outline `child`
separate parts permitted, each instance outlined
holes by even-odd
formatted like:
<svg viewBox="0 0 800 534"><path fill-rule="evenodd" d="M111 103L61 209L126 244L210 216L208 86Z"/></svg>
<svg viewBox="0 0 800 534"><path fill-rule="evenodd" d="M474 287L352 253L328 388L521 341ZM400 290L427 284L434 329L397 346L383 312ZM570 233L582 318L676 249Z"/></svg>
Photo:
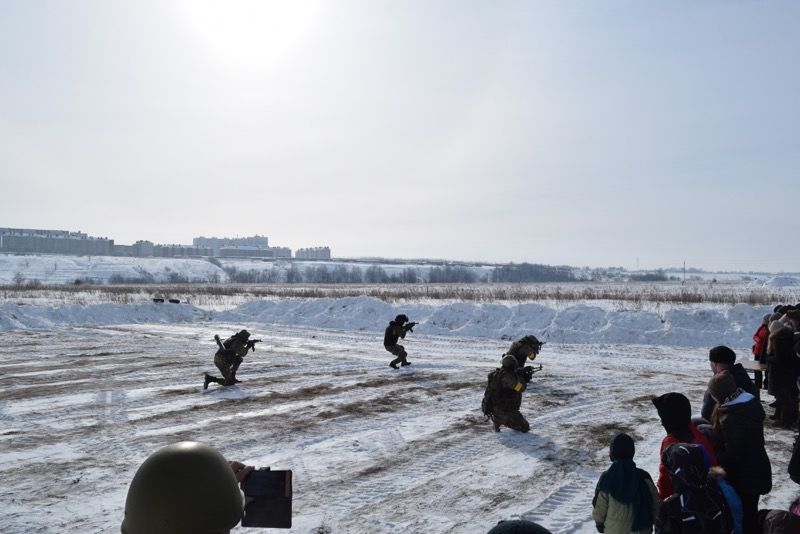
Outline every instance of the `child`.
<svg viewBox="0 0 800 534"><path fill-rule="evenodd" d="M637 468L633 460L635 449L633 438L624 433L619 433L610 443L610 457L612 464L600 477L595 492L592 515L598 531L607 534L648 534L652 532L653 524L658 508L658 495L651 476L644 470Z"/></svg>

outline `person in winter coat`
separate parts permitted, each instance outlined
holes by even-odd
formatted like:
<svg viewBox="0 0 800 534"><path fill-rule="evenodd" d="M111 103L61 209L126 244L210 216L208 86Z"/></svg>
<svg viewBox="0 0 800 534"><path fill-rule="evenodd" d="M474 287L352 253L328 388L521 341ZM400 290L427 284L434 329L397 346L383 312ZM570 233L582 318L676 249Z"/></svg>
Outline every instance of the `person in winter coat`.
<svg viewBox="0 0 800 534"><path fill-rule="evenodd" d="M777 420L779 425L785 428L792 428L798 419L798 390L796 382L800 365L800 359L797 358L794 346L795 342L793 329L774 320L770 325L770 332L767 351L767 358L770 376L769 390L776 398L775 414L770 418Z"/></svg>
<svg viewBox="0 0 800 534"><path fill-rule="evenodd" d="M720 464L727 472L728 480L735 489L742 501L744 534L756 533L759 496L768 493L772 487L771 464L765 449L763 432L764 412L759 399L737 387L733 377L729 372L723 372L713 377L709 382L709 390L718 403L712 418L712 426L718 439L719 446L716 452Z"/></svg>
<svg viewBox="0 0 800 534"><path fill-rule="evenodd" d="M396 357L388 365L394 369L398 369L397 364L399 363L403 366L412 365L407 360L407 353L402 345L397 344L400 338L404 339L407 332L413 332L413 328L417 323L413 322L409 323L408 317L404 314L399 314L389 324L385 330L384 343L384 348Z"/></svg>
<svg viewBox="0 0 800 534"><path fill-rule="evenodd" d="M696 443L701 445L705 448L710 459L710 465L718 465L714 448L709 440L691 422L691 408L689 400L683 395L672 391L652 400L658 412L662 425L668 434L663 438L660 449L660 456L662 460L660 464L657 485L659 497L662 501L673 494L673 490L667 468L663 461L665 451L672 445L676 443Z"/></svg>
<svg viewBox="0 0 800 534"><path fill-rule="evenodd" d="M754 345L752 347L752 353L755 359L762 363L766 363L766 352L769 334L769 329L768 327L771 314L767 314L762 318L762 322L753 336Z"/></svg>
<svg viewBox="0 0 800 534"><path fill-rule="evenodd" d="M675 493L662 502L655 523L655 534L734 534L734 524L724 496L717 485L708 479L708 464L707 454L703 446L697 444L677 443L669 446L662 456L662 463L666 465Z"/></svg>
<svg viewBox="0 0 800 534"><path fill-rule="evenodd" d="M716 375L725 371L730 372L736 381L736 385L754 396L758 396L758 391L755 385L742 365L735 363L736 355L733 350L725 346L718 346L713 348L709 352L709 359L712 372ZM710 421L713 410L716 405L716 401L707 389L703 398L703 403L701 409L701 415L705 420Z"/></svg>
<svg viewBox="0 0 800 534"><path fill-rule="evenodd" d="M595 490L592 515L598 531L607 534L648 534L652 532L653 523L658 510L659 503L657 491L651 477L647 471L637 468L634 461L635 447L633 439L625 433L620 433L612 439L610 446L610 457L612 464L600 477Z"/></svg>

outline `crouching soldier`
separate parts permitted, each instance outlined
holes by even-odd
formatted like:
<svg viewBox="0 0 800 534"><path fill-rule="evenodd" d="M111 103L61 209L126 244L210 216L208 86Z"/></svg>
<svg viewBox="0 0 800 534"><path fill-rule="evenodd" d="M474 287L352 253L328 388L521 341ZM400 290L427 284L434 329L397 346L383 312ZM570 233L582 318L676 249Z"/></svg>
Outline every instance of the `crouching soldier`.
<svg viewBox="0 0 800 534"><path fill-rule="evenodd" d="M488 376L488 382L482 404L482 410L493 422L495 432L499 432L501 424L521 432L528 432L530 428L528 421L524 418L520 412L522 393L527 387L525 379L517 370L518 366L516 358L510 355L505 355L502 360L502 366L491 372Z"/></svg>
<svg viewBox="0 0 800 534"><path fill-rule="evenodd" d="M390 322L385 331L384 342L385 349L396 357L389 365L394 369L398 369L397 364L399 363L403 366L412 365L407 360L407 353L402 345L398 345L398 339L405 338L406 332L413 332L413 328L417 323L409 321L408 317L404 314L398 314L394 320Z"/></svg>
<svg viewBox="0 0 800 534"><path fill-rule="evenodd" d="M217 334L214 338L218 346L214 359L215 364L222 374L224 378L219 378L205 373L204 378L204 389L208 388L209 383L214 382L224 386L229 386L241 381L236 378L236 373L245 356L249 350L255 350L255 344L261 340L249 340L250 334L247 330L242 330L222 342Z"/></svg>
<svg viewBox="0 0 800 534"><path fill-rule="evenodd" d="M529 335L530 336L525 336L518 340L513 342L506 354L515 357L519 369L523 368L525 366L528 359L535 360L536 356L540 353L544 342L539 341L535 336Z"/></svg>

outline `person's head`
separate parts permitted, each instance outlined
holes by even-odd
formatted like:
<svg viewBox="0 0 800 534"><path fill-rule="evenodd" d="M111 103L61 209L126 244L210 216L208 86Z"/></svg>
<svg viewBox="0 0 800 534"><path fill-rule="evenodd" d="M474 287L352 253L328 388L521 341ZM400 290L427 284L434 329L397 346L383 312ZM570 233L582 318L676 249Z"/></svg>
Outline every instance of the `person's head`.
<svg viewBox="0 0 800 534"><path fill-rule="evenodd" d="M489 530L487 534L551 534L550 531L538 524L527 520L518 519L516 520L506 520L499 522L496 526Z"/></svg>
<svg viewBox="0 0 800 534"><path fill-rule="evenodd" d="M762 319L762 324L768 326L772 314L767 313L769 314L765 314Z"/></svg>
<svg viewBox="0 0 800 534"><path fill-rule="evenodd" d="M771 321L768 327L770 334L772 334L776 332L781 329L784 325L783 324L780 320L776 319Z"/></svg>
<svg viewBox="0 0 800 534"><path fill-rule="evenodd" d="M247 330L243 329L237 333L236 336L243 341L247 341L249 339L250 335L250 334Z"/></svg>
<svg viewBox="0 0 800 534"><path fill-rule="evenodd" d="M717 373L730 368L735 364L736 356L733 350L726 346L717 346L710 349L709 354L710 367L714 373Z"/></svg>
<svg viewBox="0 0 800 534"><path fill-rule="evenodd" d="M635 452L635 445L633 439L628 435L624 433L619 433L611 441L609 449L609 456L612 461L621 460L629 460L633 459Z"/></svg>
<svg viewBox="0 0 800 534"><path fill-rule="evenodd" d="M244 500L236 479L226 459L214 448L201 443L188 441L173 444L162 448L152 454L140 465L129 487L125 505L125 515L121 527L122 534L225 534L238 523L242 515Z"/></svg>
<svg viewBox="0 0 800 534"><path fill-rule="evenodd" d="M724 371L714 375L709 381L708 386L708 390L711 395L718 403L722 402L736 391L737 387L734 377L729 371Z"/></svg>
<svg viewBox="0 0 800 534"><path fill-rule="evenodd" d="M395 317L394 322L399 325L402 325L409 321L409 318L404 314L400 314Z"/></svg>
<svg viewBox="0 0 800 534"><path fill-rule="evenodd" d="M508 371L513 371L517 369L518 363L515 357L511 355L506 355L501 359L501 364L504 369Z"/></svg>
<svg viewBox="0 0 800 534"><path fill-rule="evenodd" d="M662 461L667 470L674 490L678 493L682 493L687 490L701 487L706 484L709 466L708 454L702 445L696 444L678 443L670 446L665 450L662 456Z"/></svg>
<svg viewBox="0 0 800 534"><path fill-rule="evenodd" d="M687 429L691 419L691 407L688 398L682 394L675 392L670 392L655 398L652 401L658 412L662 425L669 434L674 434L679 433Z"/></svg>
<svg viewBox="0 0 800 534"><path fill-rule="evenodd" d="M520 347L519 352L529 359L534 360L541 350L541 348L544 343L540 341L534 335L529 335L519 339Z"/></svg>

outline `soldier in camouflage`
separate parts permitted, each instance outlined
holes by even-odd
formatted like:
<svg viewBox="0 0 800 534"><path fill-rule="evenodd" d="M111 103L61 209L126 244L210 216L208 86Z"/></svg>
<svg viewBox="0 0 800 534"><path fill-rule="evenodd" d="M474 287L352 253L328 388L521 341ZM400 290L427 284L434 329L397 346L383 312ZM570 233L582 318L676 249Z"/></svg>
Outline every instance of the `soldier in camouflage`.
<svg viewBox="0 0 800 534"><path fill-rule="evenodd" d="M398 314L394 320L390 322L385 331L384 342L385 349L396 357L389 365L394 369L398 369L397 364L399 363L403 366L412 365L407 360L407 353L402 345L397 344L400 338L404 339L407 332L413 332L413 328L417 323L413 322L409 323L408 317L404 314Z"/></svg>
<svg viewBox="0 0 800 534"><path fill-rule="evenodd" d="M216 377L205 373L204 378L204 389L208 388L209 383L215 382L223 386L229 386L241 381L236 378L236 373L245 356L249 350L254 350L254 343L249 341L250 333L246 330L241 330L222 342L218 334L214 336L215 340L219 348L216 353L214 359L215 364L222 374L223 378Z"/></svg>
<svg viewBox="0 0 800 534"><path fill-rule="evenodd" d="M518 366L516 358L511 355L505 355L502 360L502 366L491 372L488 377L488 382L482 404L482 412L492 419L495 432L499 432L501 424L521 432L527 432L531 429L528 422L520 412L522 393L528 387L522 375L517 372Z"/></svg>

